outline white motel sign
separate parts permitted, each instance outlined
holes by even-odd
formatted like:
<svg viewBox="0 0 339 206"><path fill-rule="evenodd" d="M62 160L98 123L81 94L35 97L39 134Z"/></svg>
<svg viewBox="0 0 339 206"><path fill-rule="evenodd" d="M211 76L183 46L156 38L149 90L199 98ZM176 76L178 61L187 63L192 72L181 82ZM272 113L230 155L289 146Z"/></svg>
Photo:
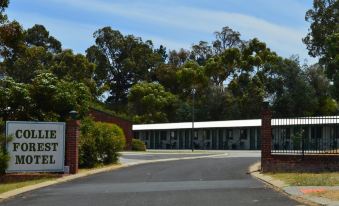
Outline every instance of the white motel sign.
<svg viewBox="0 0 339 206"><path fill-rule="evenodd" d="M64 171L65 138L65 123L57 122L32 122L8 121L6 124L7 150L10 156L9 166L6 172L60 172Z"/></svg>

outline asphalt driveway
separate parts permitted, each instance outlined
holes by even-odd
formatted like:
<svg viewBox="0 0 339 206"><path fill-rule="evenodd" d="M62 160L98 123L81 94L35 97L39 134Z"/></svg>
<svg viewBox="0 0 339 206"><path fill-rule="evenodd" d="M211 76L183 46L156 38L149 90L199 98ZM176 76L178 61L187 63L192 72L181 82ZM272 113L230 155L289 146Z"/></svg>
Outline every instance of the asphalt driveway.
<svg viewBox="0 0 339 206"><path fill-rule="evenodd" d="M133 166L109 172L94 175L79 179L73 181L52 186L26 193L1 203L0 205L23 205L27 206L66 205L92 205L99 206L103 205L136 206L157 206L161 205L168 206L180 205L185 206L197 206L246 205L275 206L302 205L273 190L257 180L253 179L247 172L248 166L259 160L259 153L251 152L231 152L228 156L208 157L201 159L183 160L145 164ZM137 159L143 159L141 156Z"/></svg>

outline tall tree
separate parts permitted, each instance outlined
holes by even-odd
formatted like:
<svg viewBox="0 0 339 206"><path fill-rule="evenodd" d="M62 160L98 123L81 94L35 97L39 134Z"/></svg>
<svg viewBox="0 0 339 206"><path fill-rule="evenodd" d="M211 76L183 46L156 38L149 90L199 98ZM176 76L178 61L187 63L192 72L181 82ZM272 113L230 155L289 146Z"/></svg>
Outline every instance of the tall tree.
<svg viewBox="0 0 339 206"><path fill-rule="evenodd" d="M6 74L14 79L15 81L23 83L30 83L35 76L39 73L47 70L50 68L52 59L52 54L48 52L42 47L34 47L30 48L25 46L21 51L16 53L14 58L6 59L3 63L5 70Z"/></svg>
<svg viewBox="0 0 339 206"><path fill-rule="evenodd" d="M212 48L209 44L208 42L204 41L200 41L199 43L192 46L192 50L190 54L190 59L195 61L200 65L204 65L207 60L213 56L213 53Z"/></svg>
<svg viewBox="0 0 339 206"><path fill-rule="evenodd" d="M315 113L315 115L332 115L336 113L337 111L337 104L335 100L331 97L330 84L330 82L325 73L324 69L317 64L309 67L305 70L306 75L309 83L315 93L314 99L316 99L318 104Z"/></svg>
<svg viewBox="0 0 339 206"><path fill-rule="evenodd" d="M0 118L4 120L25 120L30 119L30 109L33 105L31 97L29 91L29 86L25 84L16 82L11 78L0 79Z"/></svg>
<svg viewBox="0 0 339 206"><path fill-rule="evenodd" d="M0 24L5 23L3 22L7 20L7 17L4 13L5 9L7 8L9 4L9 0L1 0L0 3Z"/></svg>
<svg viewBox="0 0 339 206"><path fill-rule="evenodd" d="M225 50L230 48L234 48L239 47L243 44L243 42L240 38L240 33L236 31L233 30L227 26L225 27L223 27L221 31L217 31L214 33L216 38L216 40L212 42L214 50L217 54L221 53Z"/></svg>
<svg viewBox="0 0 339 206"><path fill-rule="evenodd" d="M305 17L305 20L311 23L308 35L302 40L307 46L308 51L309 49L309 54L314 57L318 56L321 57L324 55L326 49L325 46L326 39L331 35L339 32L339 0L313 0L313 9L308 10Z"/></svg>
<svg viewBox="0 0 339 206"><path fill-rule="evenodd" d="M339 91L338 87L339 83L339 35L339 0L313 0L313 8L307 11L305 18L307 21L311 23L310 27L309 32L303 41L306 44L309 51L309 55L320 58L319 61L320 65L325 67L325 72L330 80L333 81L332 92L333 95L336 100L339 101Z"/></svg>
<svg viewBox="0 0 339 206"><path fill-rule="evenodd" d="M38 46L43 47L47 50L53 53L56 53L61 52L62 48L61 49L61 44L55 37L51 36L44 26L36 24L31 28L28 29L25 33L25 41L30 47L33 46Z"/></svg>
<svg viewBox="0 0 339 206"><path fill-rule="evenodd" d="M79 83L72 81L59 80L56 76L51 73L43 73L38 75L33 79L32 84L29 85L30 95L34 103L32 109L31 113L33 118L39 120L65 120L69 113L69 111L74 110L78 111L81 116L83 116L87 114L91 99L91 96L87 87L83 83Z"/></svg>
<svg viewBox="0 0 339 206"><path fill-rule="evenodd" d="M241 52L239 49L235 48L231 48L223 51L221 54L209 59L206 63L205 67L205 73L211 80L214 84L218 86L222 86L230 75L234 73L241 63L240 58L241 60Z"/></svg>
<svg viewBox="0 0 339 206"><path fill-rule="evenodd" d="M20 24L19 23L15 21L9 22L10 21L5 21L4 23L0 25L0 60L4 61L8 60L10 61L16 58L16 55L24 49L25 47L23 39L24 39L24 31Z"/></svg>
<svg viewBox="0 0 339 206"><path fill-rule="evenodd" d="M205 74L204 71L203 67L198 64L197 62L193 61L188 61L176 72L177 83L177 87L178 87L180 92L180 96L182 99L186 99L191 96L192 90L192 89L196 89L198 96L208 85L208 79Z"/></svg>
<svg viewBox="0 0 339 206"><path fill-rule="evenodd" d="M325 50L324 55L320 60L320 64L325 65L327 76L332 80L338 81L337 80L339 76L339 32L336 33L331 35L326 39L325 44Z"/></svg>
<svg viewBox="0 0 339 206"><path fill-rule="evenodd" d="M85 56L81 54L73 54L72 50L63 50L62 52L53 55L53 61L49 71L56 75L59 79L63 79L67 81L74 81L83 83L90 89L91 93L94 97L101 95L103 88L97 88L95 82L93 78L95 70L95 64L89 62Z"/></svg>
<svg viewBox="0 0 339 206"><path fill-rule="evenodd" d="M168 64L163 64L158 67L155 72L156 76L156 81L158 82L166 88L166 90L170 91L172 93L177 94L181 92L181 88L178 86L179 82L177 76L177 71L180 69L175 66L174 66L170 63Z"/></svg>
<svg viewBox="0 0 339 206"><path fill-rule="evenodd" d="M173 66L178 67L182 66L183 64L189 60L190 55L190 51L182 49L178 50L180 51L172 50L169 52L169 56L168 63Z"/></svg>
<svg viewBox="0 0 339 206"><path fill-rule="evenodd" d="M168 122L170 118L175 112L175 104L177 100L176 96L170 93L171 92L166 92L163 86L157 83L140 82L134 85L131 89L128 97L129 103L129 108L133 115L134 113L134 121L138 123L149 123L164 122Z"/></svg>
<svg viewBox="0 0 339 206"><path fill-rule="evenodd" d="M140 39L131 35L123 36L119 31L113 30L109 27L104 27L104 28L97 30L94 34L96 44L86 50L88 60L97 65L94 77L98 86L107 85L109 88L109 95L106 102L117 108L126 106L127 100L127 94L132 85L140 81L151 81L155 78L154 71L159 65L163 63L163 53L153 49L153 45L151 41L144 42Z"/></svg>
<svg viewBox="0 0 339 206"><path fill-rule="evenodd" d="M288 59L282 59L273 65L269 65L270 69L270 75L267 83L271 83L268 90L270 93L270 99L272 102L274 111L279 115L292 117L295 116L303 116L314 115L316 112L318 104L318 101L315 95L315 91L308 81L307 76L304 70L300 66L298 58L294 57Z"/></svg>

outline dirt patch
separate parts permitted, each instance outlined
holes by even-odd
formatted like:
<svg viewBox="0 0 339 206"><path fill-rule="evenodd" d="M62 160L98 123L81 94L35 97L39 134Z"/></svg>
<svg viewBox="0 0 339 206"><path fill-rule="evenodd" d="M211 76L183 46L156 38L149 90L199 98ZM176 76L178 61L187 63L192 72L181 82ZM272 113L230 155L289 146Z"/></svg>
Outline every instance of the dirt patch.
<svg viewBox="0 0 339 206"><path fill-rule="evenodd" d="M327 190L329 191L324 191L320 192L310 193L311 196L313 196L325 198L336 201L339 201L339 190Z"/></svg>

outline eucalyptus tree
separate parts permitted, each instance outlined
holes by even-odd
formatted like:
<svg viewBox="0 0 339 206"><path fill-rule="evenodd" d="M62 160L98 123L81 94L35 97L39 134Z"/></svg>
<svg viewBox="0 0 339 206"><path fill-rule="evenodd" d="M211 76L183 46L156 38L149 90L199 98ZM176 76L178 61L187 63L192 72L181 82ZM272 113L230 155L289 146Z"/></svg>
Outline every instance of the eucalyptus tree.
<svg viewBox="0 0 339 206"><path fill-rule="evenodd" d="M313 0L313 8L306 12L305 20L311 23L310 27L309 32L303 41L306 45L310 55L314 57L323 57L327 50L325 46L327 41L328 37L339 32L339 0Z"/></svg>
<svg viewBox="0 0 339 206"><path fill-rule="evenodd" d="M169 92L166 92L164 87L157 83L141 82L133 85L128 96L129 104L128 102L129 110L134 116L134 122L141 123L147 123L168 122L169 120L173 120L175 112L177 100L176 96Z"/></svg>
<svg viewBox="0 0 339 206"><path fill-rule="evenodd" d="M106 86L108 91L107 103L116 108L124 108L127 102L127 95L131 86L141 81L152 81L155 77L155 69L164 62L164 56L163 49L154 49L151 41L144 41L140 38L130 35L125 36L118 31L114 30L110 27L105 27L94 32L95 44L86 50L88 60L96 65L96 68L94 78L98 87Z"/></svg>

